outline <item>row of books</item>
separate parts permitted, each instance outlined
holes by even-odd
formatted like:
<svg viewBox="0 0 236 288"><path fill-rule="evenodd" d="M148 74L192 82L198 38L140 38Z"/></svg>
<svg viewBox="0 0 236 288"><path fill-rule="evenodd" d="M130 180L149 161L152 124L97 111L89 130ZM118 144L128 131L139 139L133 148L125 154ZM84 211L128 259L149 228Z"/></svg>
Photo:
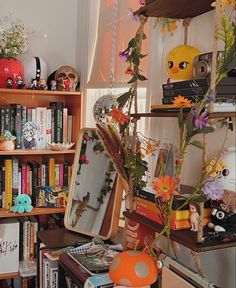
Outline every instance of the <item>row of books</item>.
<svg viewBox="0 0 236 288"><path fill-rule="evenodd" d="M158 203L156 202L154 194L146 191L139 190L135 199L136 207L136 213L141 215L155 222L160 224L164 224L164 216ZM190 213L187 205L180 210L177 210L180 208L184 201L183 199L176 199L173 203L172 209L170 213L170 229L175 230L189 229L191 226L189 218L190 218ZM211 212L211 207L205 207L203 217L203 225L206 225L209 221L210 216Z"/></svg>
<svg viewBox="0 0 236 288"><path fill-rule="evenodd" d="M40 249L39 262L40 278L39 280L40 284L40 288L57 288L58 286L58 257L54 257L47 248L42 248Z"/></svg>
<svg viewBox="0 0 236 288"><path fill-rule="evenodd" d="M36 284L37 281L35 276L32 276L28 277L21 277L12 279L8 279L0 280L0 287L3 288L33 288L37 287Z"/></svg>
<svg viewBox="0 0 236 288"><path fill-rule="evenodd" d="M39 163L35 161L31 161L23 162L16 158L10 159L4 159L0 165L0 208L10 209L14 203L15 197L20 194L27 194L31 196L33 206L37 206L37 200L36 187L52 186L51 187L57 186L61 186L68 187L68 184L70 181L72 166L69 162L65 161L61 163L56 163L56 158L51 158L47 161L43 163Z"/></svg>
<svg viewBox="0 0 236 288"><path fill-rule="evenodd" d="M50 102L48 107L43 107L29 108L20 104L11 104L8 106L0 106L0 135L6 130L9 130L16 138L16 149L47 149L47 143L71 143L72 131L72 115L68 115L68 108L64 107L64 102Z"/></svg>

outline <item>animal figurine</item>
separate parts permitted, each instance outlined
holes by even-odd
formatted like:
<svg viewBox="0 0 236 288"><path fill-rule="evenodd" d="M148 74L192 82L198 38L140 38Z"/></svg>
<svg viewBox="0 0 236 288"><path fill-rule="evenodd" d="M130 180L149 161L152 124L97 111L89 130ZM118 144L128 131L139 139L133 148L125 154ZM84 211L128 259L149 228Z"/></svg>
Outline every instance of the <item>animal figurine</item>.
<svg viewBox="0 0 236 288"><path fill-rule="evenodd" d="M197 204L195 203L190 203L189 205L190 219L191 229L189 230L194 231L198 231L198 227L200 218L200 216L197 209Z"/></svg>
<svg viewBox="0 0 236 288"><path fill-rule="evenodd" d="M166 66L167 72L169 76L170 77L167 82L170 82L170 79L172 80L192 80L193 78L193 61L194 57L200 54L201 54L200 50L192 46L188 45L180 45L178 46L173 48L168 54L166 60Z"/></svg>
<svg viewBox="0 0 236 288"><path fill-rule="evenodd" d="M33 208L33 206L31 204L31 198L26 194L19 194L15 199L15 204L11 209L12 212L16 213L31 212Z"/></svg>
<svg viewBox="0 0 236 288"><path fill-rule="evenodd" d="M208 226L210 229L214 229L215 232L236 232L236 214L231 212L229 212L227 205L223 204L225 203L221 203L217 205L215 204L212 209L211 214L211 219L209 223L208 222Z"/></svg>

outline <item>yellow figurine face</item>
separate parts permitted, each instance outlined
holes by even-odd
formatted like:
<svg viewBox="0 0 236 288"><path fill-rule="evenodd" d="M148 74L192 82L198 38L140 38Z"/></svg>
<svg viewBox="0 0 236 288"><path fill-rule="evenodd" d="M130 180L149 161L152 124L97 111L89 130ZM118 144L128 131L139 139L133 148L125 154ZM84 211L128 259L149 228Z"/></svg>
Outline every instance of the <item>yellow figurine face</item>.
<svg viewBox="0 0 236 288"><path fill-rule="evenodd" d="M189 80L193 79L193 71L192 73L193 65L193 58L198 55L201 54L200 50L192 46L186 45L180 45L174 48L168 53L166 61L166 66L167 72L171 80Z"/></svg>

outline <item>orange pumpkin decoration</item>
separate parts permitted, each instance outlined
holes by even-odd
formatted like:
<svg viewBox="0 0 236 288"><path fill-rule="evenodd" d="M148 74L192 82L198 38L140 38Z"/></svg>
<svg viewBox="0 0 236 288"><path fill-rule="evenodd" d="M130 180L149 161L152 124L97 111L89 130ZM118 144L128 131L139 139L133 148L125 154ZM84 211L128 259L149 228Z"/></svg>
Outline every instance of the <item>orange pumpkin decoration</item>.
<svg viewBox="0 0 236 288"><path fill-rule="evenodd" d="M109 270L109 275L111 279L116 285L120 285L130 287L141 287L150 285L154 283L157 279L158 271L155 262L152 257L148 256L146 253L139 251L126 251L120 253L115 257L110 265Z"/></svg>

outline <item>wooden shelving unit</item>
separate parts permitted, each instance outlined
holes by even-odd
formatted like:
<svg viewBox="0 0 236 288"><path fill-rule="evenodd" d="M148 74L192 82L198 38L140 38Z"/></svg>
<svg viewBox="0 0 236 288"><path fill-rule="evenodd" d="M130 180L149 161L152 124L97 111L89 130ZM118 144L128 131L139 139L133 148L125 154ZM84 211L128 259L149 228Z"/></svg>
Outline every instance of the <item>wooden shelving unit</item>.
<svg viewBox="0 0 236 288"><path fill-rule="evenodd" d="M24 155L60 155L69 154L73 154L75 153L75 149L64 150L62 151L46 150L30 150L20 149L16 149L12 151L0 151L0 156L5 155L11 156Z"/></svg>
<svg viewBox="0 0 236 288"><path fill-rule="evenodd" d="M28 216L43 215L56 214L60 213L64 213L65 212L65 208L33 208L31 212L27 213L28 212L20 213L14 213L7 210L0 209L0 218L12 218L24 216Z"/></svg>
<svg viewBox="0 0 236 288"><path fill-rule="evenodd" d="M0 96L8 94L17 95L39 96L58 95L66 97L76 96L80 97L81 95L81 93L77 91L78 92L60 91L41 90L19 89L9 89L1 88L0 91Z"/></svg>
<svg viewBox="0 0 236 288"><path fill-rule="evenodd" d="M213 250L222 249L236 246L236 240L230 242L224 243L220 242L216 240L213 240L199 244L198 245L196 241L197 237L196 232L190 231L190 229L186 230L179 230L173 231L172 229L170 236L171 240L175 241L180 244L196 252L205 252ZM149 219L145 218L145 217L134 212L131 213L125 210L124 215L124 216L137 222L155 231L156 232L160 232L163 228L163 226Z"/></svg>
<svg viewBox="0 0 236 288"><path fill-rule="evenodd" d="M153 17L163 17L181 19L187 18L191 18L207 12L213 9L211 5L214 0L200 0L196 1L182 0L152 0L154 1L149 1L150 3L136 11L135 14L142 14L146 16Z"/></svg>

